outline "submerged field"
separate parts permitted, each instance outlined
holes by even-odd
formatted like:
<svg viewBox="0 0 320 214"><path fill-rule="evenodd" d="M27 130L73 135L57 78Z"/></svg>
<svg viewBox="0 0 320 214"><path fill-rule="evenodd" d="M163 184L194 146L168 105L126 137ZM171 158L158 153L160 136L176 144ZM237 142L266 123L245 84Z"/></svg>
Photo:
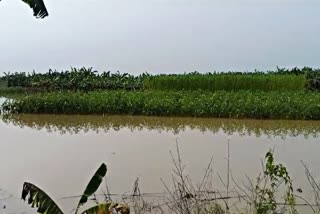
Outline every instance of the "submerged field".
<svg viewBox="0 0 320 214"><path fill-rule="evenodd" d="M164 92L160 91L130 92L124 91L107 91L103 92L91 92L87 93L75 92L57 92L41 94L37 94L21 98L13 102L9 102L3 105L3 110L8 112L17 113L42 113L65 114L119 114L142 115L171 116L185 116L206 117L229 118L246 118L269 119L320 119L320 94L309 92L252 92L248 91L234 92L205 92L199 91L191 92L181 91L177 92L171 91Z"/></svg>
<svg viewBox="0 0 320 214"><path fill-rule="evenodd" d="M297 69L278 69L277 71L244 73L237 72L233 73L213 73L201 74L196 72L187 74L157 75L144 74L137 76L125 74L105 72L99 73L90 69L82 68L64 72L51 71L45 74L35 74L15 73L1 78L0 94L25 94L3 105L3 111L9 113L37 113L70 114L121 114L167 116L181 116L231 118L280 119L308 119L316 120L320 119L320 84L320 71L309 68Z"/></svg>

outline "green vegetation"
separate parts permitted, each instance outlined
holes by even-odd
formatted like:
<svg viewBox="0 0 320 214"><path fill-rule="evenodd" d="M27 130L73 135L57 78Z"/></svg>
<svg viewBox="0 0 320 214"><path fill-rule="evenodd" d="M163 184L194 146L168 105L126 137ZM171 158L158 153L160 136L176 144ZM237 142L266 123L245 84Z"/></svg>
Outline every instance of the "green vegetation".
<svg viewBox="0 0 320 214"><path fill-rule="evenodd" d="M308 72L306 77L307 81L307 89L313 91L320 91L320 72L318 71L310 71L312 72Z"/></svg>
<svg viewBox="0 0 320 214"><path fill-rule="evenodd" d="M0 77L0 96L5 96L15 94L22 94L27 93L27 90L25 88L19 87L8 87L8 83L7 78L9 77Z"/></svg>
<svg viewBox="0 0 320 214"><path fill-rule="evenodd" d="M241 72L213 73L201 74L197 72L181 74L162 75L150 76L144 80L144 89L169 90L197 90L199 89L209 91L238 91L242 90L259 91L299 91L308 90L315 91L320 90L320 69L314 69L305 67L303 68L283 69L279 68L275 71L271 71L263 72L259 71L251 72Z"/></svg>
<svg viewBox="0 0 320 214"><path fill-rule="evenodd" d="M278 68L274 71L261 72L257 71L249 73L245 72L213 73L201 74L196 72L187 74L171 75L159 75L153 76L146 73L136 76L125 74L105 72L100 73L91 69L82 68L78 69L72 68L71 71L59 72L51 70L47 73L43 74L10 73L0 79L0 95L13 94L29 94L30 96L19 98L14 103L7 103L3 106L4 111L14 113L43 113L66 114L122 114L168 116L184 116L230 118L311 119L316 120L320 118L320 103L319 99L320 81L320 70L305 67L305 68L282 69Z"/></svg>
<svg viewBox="0 0 320 214"><path fill-rule="evenodd" d="M3 76L1 79L0 77L0 88L6 88L7 86L7 82Z"/></svg>
<svg viewBox="0 0 320 214"><path fill-rule="evenodd" d="M297 193L302 192L301 188L294 190L293 181L286 166L280 163L276 163L272 150L266 153L263 165L263 172L259 174L256 179L246 178L248 183L238 184L231 175L232 182L231 186L234 186L230 192L229 185L230 175L228 172L227 181L220 180L225 183L226 191L216 189L213 181L212 158L209 163L202 180L201 185L194 185L190 176L186 174L185 167L180 151L178 143L177 142L176 154L171 153L173 166L172 173L172 185L169 186L161 180L166 190L167 197L158 200L164 200L164 204L157 201L157 205L154 206L152 201L145 201L139 187L139 178L135 181L132 194L123 194L122 199L126 203L115 203L111 198L111 193L103 193L104 198L102 202L99 202L96 193L106 175L107 168L104 162L97 170L89 182L75 210L73 210L75 214L79 213L84 214L130 214L130 209L137 213L158 213L158 209L163 213L188 214L208 214L241 213L264 214L287 213L298 214L298 206L309 207L315 214L320 207L319 203L313 205ZM23 184L22 199L27 202L31 207L37 209L37 213L44 214L63 214L63 212L52 198L45 192L35 185L27 182ZM310 182L315 200L318 200L319 187L303 161L302 163L305 169L307 178ZM89 201L94 201L96 204L88 208L82 206ZM228 163L229 161L229 149L228 151ZM246 213L241 211L246 209ZM230 172L230 168L226 169ZM308 202L301 204L301 202Z"/></svg>
<svg viewBox="0 0 320 214"><path fill-rule="evenodd" d="M94 71L90 68L88 69L84 68L78 69L72 68L71 71L59 72L50 70L48 73L43 74L34 72L30 74L22 73L7 74L6 79L8 88L22 87L32 91L83 91L106 90L121 90L119 89L128 90L139 90L143 88L143 80L147 75L146 73L136 77L127 73L123 74L117 73L112 74L109 72L104 72L100 74L96 71Z"/></svg>
<svg viewBox="0 0 320 214"><path fill-rule="evenodd" d="M255 188L256 197L254 197L253 204L257 214L271 214L278 213L279 211L276 194L278 189L282 186L284 187L285 191L284 197L285 203L289 208L289 213L296 214L298 213L295 207L296 204L295 199L293 187L292 180L285 166L281 164L276 164L274 161L273 151L269 151L265 157L266 160L264 173L262 177L258 178L258 183Z"/></svg>
<svg viewBox="0 0 320 214"><path fill-rule="evenodd" d="M198 90L198 89L210 91L238 91L242 90L261 91L304 91L306 83L306 79L304 75L291 75L263 74L207 74L189 73L191 74L171 75L164 75L154 76L146 79L145 84L145 89L166 90Z"/></svg>
<svg viewBox="0 0 320 214"><path fill-rule="evenodd" d="M37 213L44 214L63 214L62 210L59 207L45 192L33 184L25 182L23 186L22 194L22 198L25 202L28 196L28 204L31 204L31 208L37 208ZM98 169L93 176L89 182L84 192L81 197L79 202L75 210L75 214L77 214L80 208L87 202L89 197L93 195L98 189L101 183L107 172L107 166L103 163ZM83 214L109 213L113 213L113 209L116 213L129 214L130 212L129 208L124 204L119 205L119 204L108 201L106 201L81 212Z"/></svg>
<svg viewBox="0 0 320 214"><path fill-rule="evenodd" d="M277 71L258 72L260 71L250 72L242 72L214 73L201 74L197 72L181 74L157 75L153 76L147 73L137 76L127 74L104 72L100 73L89 68L90 69L83 68L79 69L73 68L69 71L60 72L49 70L49 72L42 74L34 72L30 74L22 73L18 73L8 74L0 79L0 89L6 83L7 88L12 88L21 87L31 91L50 91L78 91L113 90L126 90L130 91L145 90L187 90L224 91L238 91L242 90L261 91L300 91L307 90L316 91L320 89L320 70L305 67L301 69L295 68L290 70L277 68Z"/></svg>
<svg viewBox="0 0 320 214"><path fill-rule="evenodd" d="M3 112L22 113L42 113L65 114L120 114L143 115L170 116L186 116L205 117L228 118L246 118L269 119L320 119L320 94L312 92L252 92L248 91L232 92L228 92L222 91L214 93L210 92L196 91L192 92L182 91L177 92L171 91L146 91L142 92L114 91L107 91L103 92L91 92L87 93L75 92L57 92L31 95L3 104Z"/></svg>
<svg viewBox="0 0 320 214"><path fill-rule="evenodd" d="M32 90L20 87L8 88L9 87L3 88L0 87L0 96L7 97L17 96L18 97L34 93L41 92L37 90L36 89L32 89Z"/></svg>
<svg viewBox="0 0 320 214"><path fill-rule="evenodd" d="M259 174L257 178L253 179L246 176L247 182L241 182L242 184L237 183L231 174L231 170L229 166L230 156L229 146L228 145L227 168L227 176L224 180L217 171L218 176L225 190L217 189L211 184L217 181L213 177L212 168L212 158L207 167L200 185L194 185L191 178L185 171L186 166L182 159L178 143L176 157L171 154L173 166L172 183L173 181L172 189L162 181L168 192L170 205L168 205L170 213L183 214L226 214L230 213L263 214L283 214L285 213L298 214L297 205L302 205L299 200L306 201L303 197L296 195L293 186L293 182L286 167L282 164L276 163L271 149L265 156L265 160L263 163L263 172ZM320 190L316 189L313 191L317 197ZM310 206L313 211L315 211L310 204L304 204L305 207Z"/></svg>

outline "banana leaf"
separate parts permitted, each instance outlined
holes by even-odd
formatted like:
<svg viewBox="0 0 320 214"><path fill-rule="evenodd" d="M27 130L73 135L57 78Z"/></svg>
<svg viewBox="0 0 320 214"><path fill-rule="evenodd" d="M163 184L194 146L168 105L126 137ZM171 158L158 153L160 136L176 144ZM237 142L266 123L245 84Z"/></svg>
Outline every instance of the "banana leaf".
<svg viewBox="0 0 320 214"><path fill-rule="evenodd" d="M38 208L37 212L41 214L63 214L63 213L56 203L43 191L39 188L31 183L25 182L23 186L22 194L21 198L25 201L28 196L28 204L31 204L32 209L33 208Z"/></svg>
<svg viewBox="0 0 320 214"><path fill-rule="evenodd" d="M34 15L35 17L39 18L43 18L49 15L45 5L43 1L44 0L21 0L26 3L33 9Z"/></svg>
<svg viewBox="0 0 320 214"><path fill-rule="evenodd" d="M87 202L89 197L95 193L99 187L103 179L106 174L107 170L107 166L103 163L99 168L91 179L86 188L84 192L81 197L77 207L75 213L77 213L80 207Z"/></svg>
<svg viewBox="0 0 320 214"><path fill-rule="evenodd" d="M114 209L117 213L126 214L130 214L130 210L127 204L121 203L105 202L92 207L81 213L84 214L112 214Z"/></svg>
<svg viewBox="0 0 320 214"><path fill-rule="evenodd" d="M81 213L84 214L107 214L111 212L111 210L113 203L111 202L105 202L107 203L102 203L92 207L88 209Z"/></svg>

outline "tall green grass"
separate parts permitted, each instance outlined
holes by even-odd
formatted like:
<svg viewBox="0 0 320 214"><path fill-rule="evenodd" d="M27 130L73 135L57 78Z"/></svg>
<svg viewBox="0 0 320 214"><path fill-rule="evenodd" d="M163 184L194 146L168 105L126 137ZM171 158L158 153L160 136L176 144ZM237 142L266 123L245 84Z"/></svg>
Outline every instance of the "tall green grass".
<svg viewBox="0 0 320 214"><path fill-rule="evenodd" d="M320 119L320 94L311 92L252 92L248 91L234 92L228 92L222 91L214 93L197 91L193 92L183 91L176 92L172 91L148 91L142 92L114 91L107 91L105 92L95 92L85 93L75 92L71 93L59 92L31 95L3 105L3 110L7 112L18 113L40 113L63 114L120 114L143 115L170 116L184 116L205 117L226 118L289 119Z"/></svg>
<svg viewBox="0 0 320 214"><path fill-rule="evenodd" d="M305 76L306 75L291 75L263 74L183 74L181 75L161 75L148 77L144 82L144 88L151 90L197 90L199 89L209 91L238 91L242 90L261 91L300 91L304 90L307 82Z"/></svg>

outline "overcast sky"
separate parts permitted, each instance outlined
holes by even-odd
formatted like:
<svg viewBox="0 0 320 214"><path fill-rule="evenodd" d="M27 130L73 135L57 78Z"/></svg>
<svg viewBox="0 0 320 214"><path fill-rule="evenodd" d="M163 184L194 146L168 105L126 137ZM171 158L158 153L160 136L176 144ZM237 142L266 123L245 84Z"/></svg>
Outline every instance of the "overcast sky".
<svg viewBox="0 0 320 214"><path fill-rule="evenodd" d="M137 74L146 71L153 73L187 72L196 70L202 72L232 70L274 69L277 65L281 67L304 66L320 67L320 0L45 0L50 16L43 20L38 20L33 17L31 9L20 0L1 0L0 5L0 72L13 71L31 71L46 72L49 68L66 69L72 67L89 66L99 70L106 70L126 72Z"/></svg>

